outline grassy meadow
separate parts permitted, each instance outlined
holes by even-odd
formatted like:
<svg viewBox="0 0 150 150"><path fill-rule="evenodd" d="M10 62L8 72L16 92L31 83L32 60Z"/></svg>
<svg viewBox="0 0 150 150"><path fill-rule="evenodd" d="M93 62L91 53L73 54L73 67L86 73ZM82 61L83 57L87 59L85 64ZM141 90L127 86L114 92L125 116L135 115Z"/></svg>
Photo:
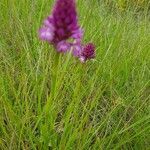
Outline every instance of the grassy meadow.
<svg viewBox="0 0 150 150"><path fill-rule="evenodd" d="M55 0L1 0L0 3L0 150L66 150L149 150L150 146L150 12L148 3L143 2L131 4L124 0L113 1L93 0L77 0L77 6L80 25L85 29L83 42L86 43L90 41L95 43L96 47L96 59L83 64L69 54L63 55L57 55L53 47L45 42L41 42L38 37L38 31L42 24L43 19L48 16Z"/></svg>

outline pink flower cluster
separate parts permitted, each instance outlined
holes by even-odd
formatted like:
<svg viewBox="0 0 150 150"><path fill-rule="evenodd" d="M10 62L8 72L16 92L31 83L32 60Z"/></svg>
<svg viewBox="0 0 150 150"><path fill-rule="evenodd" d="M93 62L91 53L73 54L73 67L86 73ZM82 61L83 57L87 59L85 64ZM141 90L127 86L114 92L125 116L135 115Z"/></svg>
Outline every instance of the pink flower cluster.
<svg viewBox="0 0 150 150"><path fill-rule="evenodd" d="M84 62L89 59L91 59L95 57L95 46L91 43L86 44L88 45L83 46L81 42L82 40L83 35L83 31L78 24L78 21L76 9L76 5L75 0L56 0L56 2L51 15L47 17L47 18L44 22L42 27L39 31L39 36L41 40L46 41L53 45L56 49L59 52L63 52L63 53L67 52L71 50L73 55L76 57L77 57L83 62ZM73 42L69 42L72 41L69 39L72 39Z"/></svg>

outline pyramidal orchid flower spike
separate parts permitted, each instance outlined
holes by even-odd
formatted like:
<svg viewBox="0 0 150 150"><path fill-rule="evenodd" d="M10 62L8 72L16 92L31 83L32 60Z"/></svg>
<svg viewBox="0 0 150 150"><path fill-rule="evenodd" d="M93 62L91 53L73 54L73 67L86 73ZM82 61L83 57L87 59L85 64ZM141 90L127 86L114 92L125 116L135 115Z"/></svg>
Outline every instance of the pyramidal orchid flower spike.
<svg viewBox="0 0 150 150"><path fill-rule="evenodd" d="M81 42L82 42L83 34L83 29L78 25L78 21L76 9L76 4L75 0L56 0L56 2L53 9L52 14L45 19L43 25L40 29L39 32L39 36L42 41L46 41L51 44L56 48L57 52L64 53L68 52L71 50L72 50L72 54L76 57L77 57L82 61L80 62L84 62L95 57L95 47L92 43L86 44L88 45L83 46ZM73 43L69 42L69 39L73 39Z"/></svg>
<svg viewBox="0 0 150 150"><path fill-rule="evenodd" d="M89 59L94 59L95 57L95 47L93 43L88 43L88 44L84 46L80 56L80 61L83 62L87 61Z"/></svg>

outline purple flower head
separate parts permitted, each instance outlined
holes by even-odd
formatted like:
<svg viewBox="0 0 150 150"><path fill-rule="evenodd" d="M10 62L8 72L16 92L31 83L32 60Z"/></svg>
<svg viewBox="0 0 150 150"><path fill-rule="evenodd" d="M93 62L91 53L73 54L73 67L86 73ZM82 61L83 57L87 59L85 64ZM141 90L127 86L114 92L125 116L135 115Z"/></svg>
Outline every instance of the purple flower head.
<svg viewBox="0 0 150 150"><path fill-rule="evenodd" d="M75 0L56 0L56 2L54 8L52 12L52 15L47 18L44 22L44 26L40 29L39 33L39 37L43 40L47 41L55 46L59 52L64 52L68 51L66 50L67 46L69 49L70 47L66 45L70 45L69 44L69 43L67 44L67 40L71 38L75 39L76 40L81 41L83 33L81 28L79 27L78 22L76 8ZM62 43L65 43L65 48L63 47L62 49ZM60 42L61 44L61 49L60 46Z"/></svg>
<svg viewBox="0 0 150 150"><path fill-rule="evenodd" d="M56 2L53 9L52 14L49 16L44 20L42 28L39 31L39 36L41 40L46 41L53 45L56 48L57 52L65 53L71 50L73 55L81 60L81 62L85 62L89 59L91 59L95 57L95 48L94 44L90 43L84 46L82 45L83 31L78 24L78 21L76 9L76 5L75 0L56 0ZM73 42L68 42L71 41Z"/></svg>
<svg viewBox="0 0 150 150"><path fill-rule="evenodd" d="M82 62L84 62L90 59L96 58L95 57L95 45L93 43L89 43L85 45L81 53L80 60Z"/></svg>

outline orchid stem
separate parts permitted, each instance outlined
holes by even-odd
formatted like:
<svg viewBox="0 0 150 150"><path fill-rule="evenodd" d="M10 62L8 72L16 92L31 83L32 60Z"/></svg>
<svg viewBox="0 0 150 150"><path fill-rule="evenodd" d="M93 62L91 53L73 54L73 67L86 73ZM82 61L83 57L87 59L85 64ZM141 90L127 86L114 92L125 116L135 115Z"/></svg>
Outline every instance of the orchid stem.
<svg viewBox="0 0 150 150"><path fill-rule="evenodd" d="M61 56L57 53L55 53L55 57L53 67L52 71L53 70L52 74L51 85L50 95L47 100L46 107L46 116L49 117L49 112L52 105L55 99L56 93L55 95L56 91L56 83L58 71L59 61L59 56Z"/></svg>

